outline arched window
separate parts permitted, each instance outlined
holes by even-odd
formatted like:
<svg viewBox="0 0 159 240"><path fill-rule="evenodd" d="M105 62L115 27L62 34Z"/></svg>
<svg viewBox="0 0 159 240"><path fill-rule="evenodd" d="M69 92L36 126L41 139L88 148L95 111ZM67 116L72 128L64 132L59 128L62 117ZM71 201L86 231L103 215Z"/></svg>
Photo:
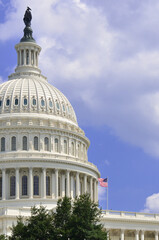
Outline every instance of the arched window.
<svg viewBox="0 0 159 240"><path fill-rule="evenodd" d="M49 196L50 196L50 176L46 176L46 195Z"/></svg>
<svg viewBox="0 0 159 240"><path fill-rule="evenodd" d="M16 180L15 176L11 176L10 179L10 194L11 198L13 196L15 196L16 185L16 181L14 180Z"/></svg>
<svg viewBox="0 0 159 240"><path fill-rule="evenodd" d="M41 106L44 107L45 106L45 102L42 98L41 102Z"/></svg>
<svg viewBox="0 0 159 240"><path fill-rule="evenodd" d="M12 151L16 151L16 137L14 135L11 139L11 149Z"/></svg>
<svg viewBox="0 0 159 240"><path fill-rule="evenodd" d="M2 198L2 177L0 177L0 198Z"/></svg>
<svg viewBox="0 0 159 240"><path fill-rule="evenodd" d="M0 108L2 105L2 100L0 100Z"/></svg>
<svg viewBox="0 0 159 240"><path fill-rule="evenodd" d="M48 137L45 137L44 142L44 149L45 151L49 151L49 141Z"/></svg>
<svg viewBox="0 0 159 240"><path fill-rule="evenodd" d="M25 136L23 136L23 150L27 150L27 137Z"/></svg>
<svg viewBox="0 0 159 240"><path fill-rule="evenodd" d="M25 175L23 176L22 177L22 195L25 196L27 195L27 176Z"/></svg>
<svg viewBox="0 0 159 240"><path fill-rule="evenodd" d="M80 145L78 143L78 159L80 156Z"/></svg>
<svg viewBox="0 0 159 240"><path fill-rule="evenodd" d="M64 140L64 153L67 154L67 142L68 141Z"/></svg>
<svg viewBox="0 0 159 240"><path fill-rule="evenodd" d="M34 150L38 150L38 137L36 137L38 136L34 137Z"/></svg>
<svg viewBox="0 0 159 240"><path fill-rule="evenodd" d="M5 138L3 136L1 139L1 151L5 151Z"/></svg>
<svg viewBox="0 0 159 240"><path fill-rule="evenodd" d="M74 142L72 142L71 145L71 153L74 157L75 152L74 147Z"/></svg>
<svg viewBox="0 0 159 240"><path fill-rule="evenodd" d="M26 106L28 103L27 98L24 98L24 105Z"/></svg>
<svg viewBox="0 0 159 240"><path fill-rule="evenodd" d="M58 139L56 137L55 142L55 152L59 152L59 150Z"/></svg>
<svg viewBox="0 0 159 240"><path fill-rule="evenodd" d="M6 102L6 106L9 106L10 104L10 99L7 99Z"/></svg>
<svg viewBox="0 0 159 240"><path fill-rule="evenodd" d="M32 103L35 107L36 104L36 100L37 99L33 98Z"/></svg>
<svg viewBox="0 0 159 240"><path fill-rule="evenodd" d="M18 104L18 99L16 97L15 102L16 107Z"/></svg>
<svg viewBox="0 0 159 240"><path fill-rule="evenodd" d="M39 195L39 176L35 175L37 176L34 176L34 195Z"/></svg>

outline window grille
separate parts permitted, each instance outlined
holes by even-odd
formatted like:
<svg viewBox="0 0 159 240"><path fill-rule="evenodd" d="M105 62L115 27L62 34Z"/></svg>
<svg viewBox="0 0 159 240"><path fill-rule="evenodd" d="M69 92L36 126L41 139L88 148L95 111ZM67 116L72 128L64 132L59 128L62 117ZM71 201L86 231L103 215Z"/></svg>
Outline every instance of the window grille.
<svg viewBox="0 0 159 240"><path fill-rule="evenodd" d="M38 150L38 137L34 137L34 150Z"/></svg>
<svg viewBox="0 0 159 240"><path fill-rule="evenodd" d="M49 139L46 137L45 136L44 143L44 149L45 151L49 151Z"/></svg>
<svg viewBox="0 0 159 240"><path fill-rule="evenodd" d="M37 176L34 176L34 195L39 195L39 176L35 175Z"/></svg>
<svg viewBox="0 0 159 240"><path fill-rule="evenodd" d="M50 176L46 176L46 195L49 196L50 196Z"/></svg>
<svg viewBox="0 0 159 240"><path fill-rule="evenodd" d="M16 180L15 176L11 176L10 179L10 194L11 198L13 196L15 196L16 185L16 181L14 180Z"/></svg>
<svg viewBox="0 0 159 240"><path fill-rule="evenodd" d="M16 151L16 137L14 135L11 140L11 149L12 151Z"/></svg>
<svg viewBox="0 0 159 240"><path fill-rule="evenodd" d="M23 136L23 150L27 150L27 137L25 136Z"/></svg>

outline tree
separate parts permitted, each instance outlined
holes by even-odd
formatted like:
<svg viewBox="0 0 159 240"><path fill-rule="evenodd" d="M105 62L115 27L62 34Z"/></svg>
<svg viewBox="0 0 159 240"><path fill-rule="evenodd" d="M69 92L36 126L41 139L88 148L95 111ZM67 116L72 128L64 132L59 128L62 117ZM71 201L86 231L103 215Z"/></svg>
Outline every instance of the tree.
<svg viewBox="0 0 159 240"><path fill-rule="evenodd" d="M17 225L13 226L12 229L12 234L9 240L45 240L52 240L54 236L53 216L53 212L51 211L49 212L45 207L41 206L40 207L40 208L33 207L31 210L31 216L29 217L25 220L21 217L19 217L17 221Z"/></svg>
<svg viewBox="0 0 159 240"><path fill-rule="evenodd" d="M68 240L68 238L71 240L106 240L107 238L107 233L103 230L103 226L100 223L101 214L101 210L98 208L98 204L93 202L88 194L84 194L77 198L72 202L71 198L65 197L58 200L57 207L55 212L46 210L46 208L42 206L39 208L33 207L31 210L31 216L25 220L21 217L18 218L16 225L12 227L12 234L9 240L56 240Z"/></svg>
<svg viewBox="0 0 159 240"><path fill-rule="evenodd" d="M107 235L103 228L102 224L100 224L101 212L102 211L98 208L98 204L91 201L89 194L85 194L83 195L82 195L78 198L76 198L73 204L73 209L70 224L71 232L70 236L71 240L77 240L75 239L81 240L85 239L90 240L105 240L107 239Z"/></svg>

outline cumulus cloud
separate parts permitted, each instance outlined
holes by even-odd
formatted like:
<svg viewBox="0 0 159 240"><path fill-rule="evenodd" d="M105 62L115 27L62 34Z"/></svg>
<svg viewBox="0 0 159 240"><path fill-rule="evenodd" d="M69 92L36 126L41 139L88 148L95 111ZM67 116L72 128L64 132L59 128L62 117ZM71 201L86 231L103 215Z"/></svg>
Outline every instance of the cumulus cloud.
<svg viewBox="0 0 159 240"><path fill-rule="evenodd" d="M159 193L154 193L154 194L148 197L147 197L145 205L145 209L143 210L144 212L159 213Z"/></svg>
<svg viewBox="0 0 159 240"><path fill-rule="evenodd" d="M125 141L138 146L148 153L154 156L159 157L159 88L159 34L156 30L158 26L159 18L158 12L159 8L159 2L155 0L152 5L149 0L139 1L134 1L133 6L127 1L123 0L112 5L103 4L100 8L94 5L90 5L88 1L72 0L65 1L51 0L44 1L39 4L38 0L33 1L29 0L11 0L10 5L6 7L5 16L5 21L0 24L0 41L5 41L20 35L20 30L24 28L22 20L26 5L30 5L33 12L33 18L32 25L34 32L34 36L42 49L40 60L40 65L44 74L48 76L49 81L66 93L72 103L78 106L77 112L80 120L83 124L106 125L110 126L115 134Z"/></svg>

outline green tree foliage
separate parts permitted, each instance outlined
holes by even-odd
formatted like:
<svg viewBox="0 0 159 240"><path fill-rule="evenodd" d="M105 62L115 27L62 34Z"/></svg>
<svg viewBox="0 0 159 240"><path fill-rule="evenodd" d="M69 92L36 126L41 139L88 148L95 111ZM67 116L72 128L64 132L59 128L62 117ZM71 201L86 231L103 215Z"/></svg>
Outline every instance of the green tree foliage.
<svg viewBox="0 0 159 240"><path fill-rule="evenodd" d="M72 202L70 198L65 197L58 200L57 207L55 212L46 210L42 205L40 208L33 207L31 210L31 216L24 220L22 217L19 217L16 225L12 227L12 234L9 240L56 240L85 240L107 240L107 233L103 229L103 227L100 223L101 211L98 207L98 205L90 200L90 196L88 194L84 194L77 198Z"/></svg>

